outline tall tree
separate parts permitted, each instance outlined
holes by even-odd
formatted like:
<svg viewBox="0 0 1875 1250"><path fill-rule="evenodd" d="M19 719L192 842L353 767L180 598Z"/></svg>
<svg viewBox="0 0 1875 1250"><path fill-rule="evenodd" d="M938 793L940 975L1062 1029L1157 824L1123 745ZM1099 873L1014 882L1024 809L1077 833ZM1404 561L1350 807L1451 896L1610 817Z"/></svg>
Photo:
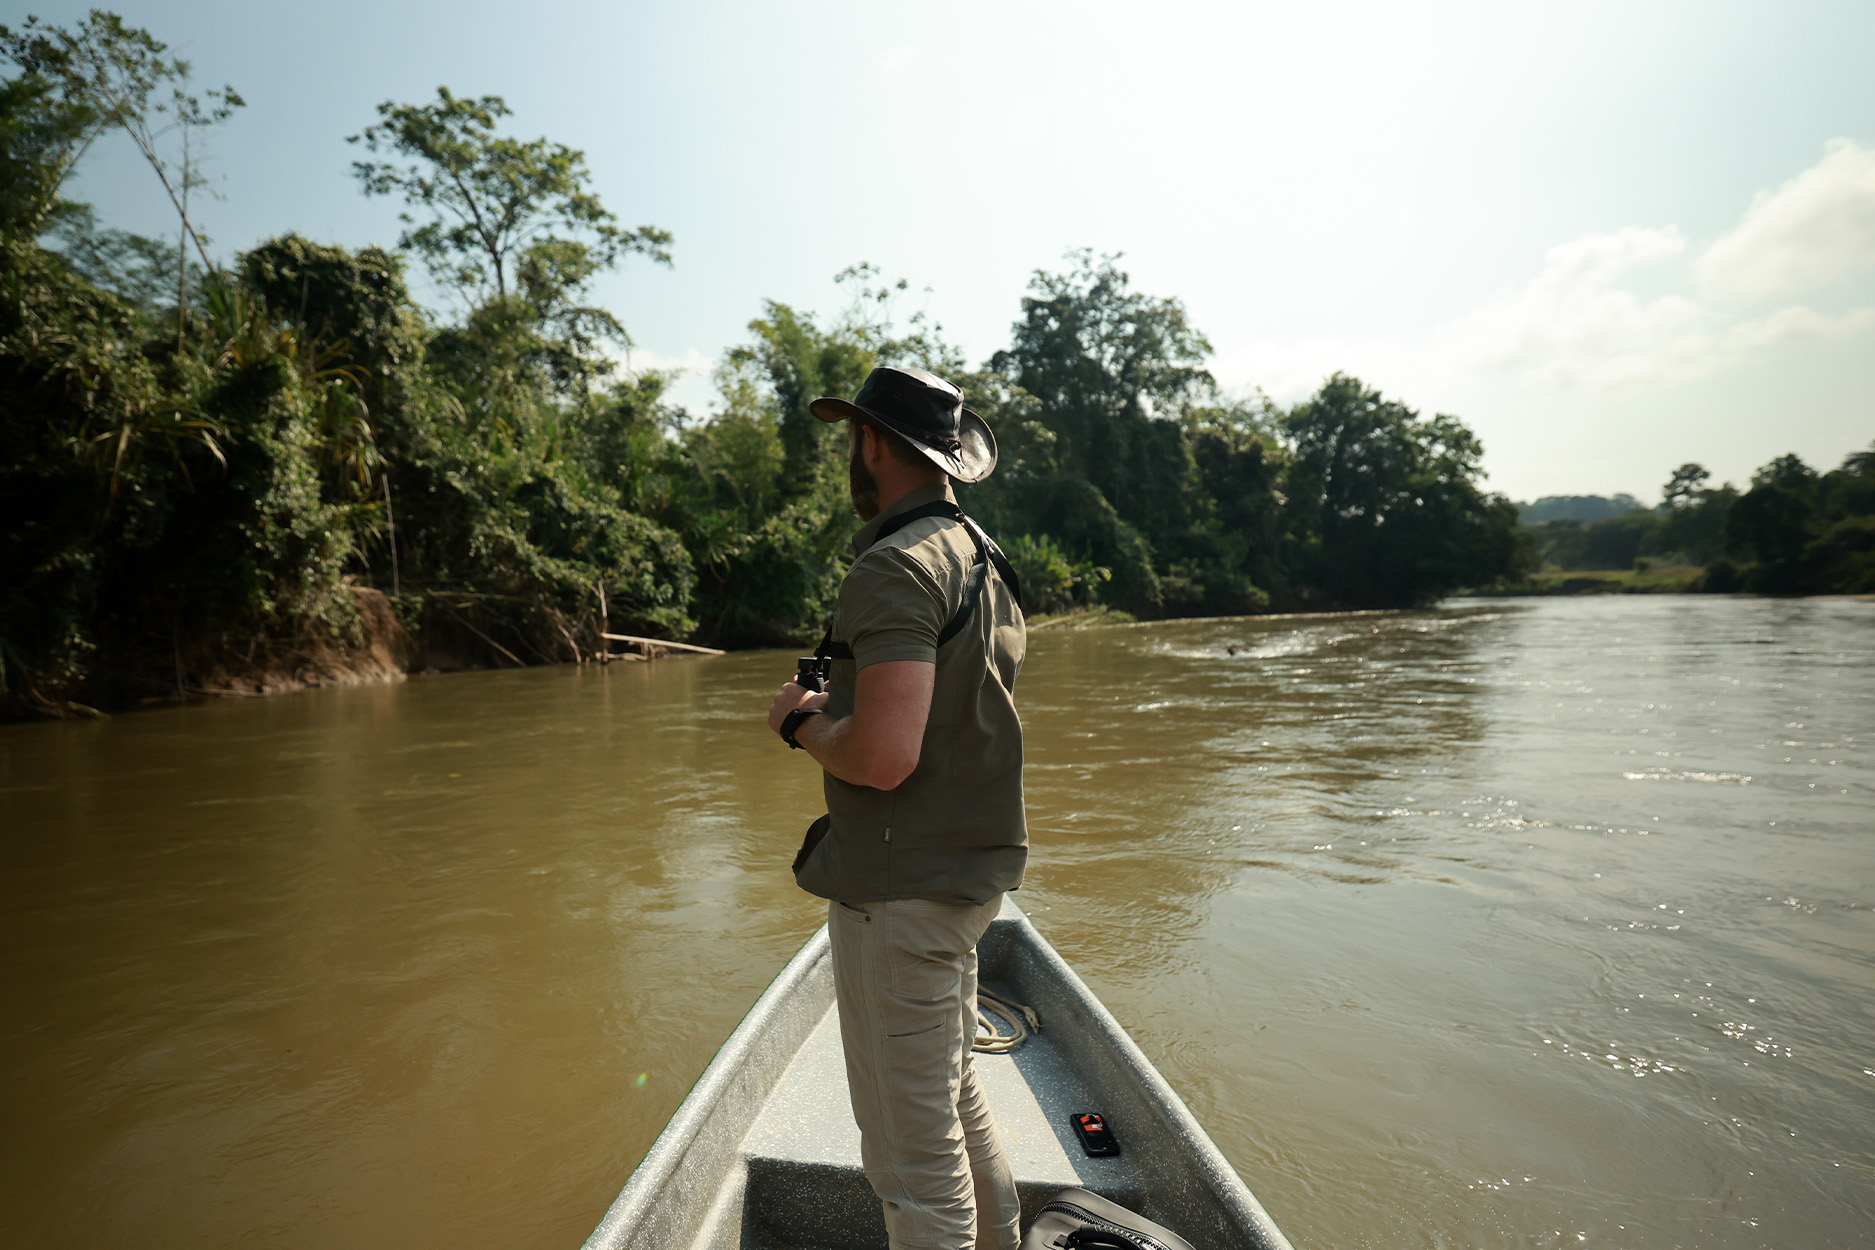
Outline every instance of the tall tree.
<svg viewBox="0 0 1875 1250"><path fill-rule="evenodd" d="M142 29L128 26L117 15L93 9L84 21L69 29L45 24L32 16L17 30L0 25L0 51L19 66L51 123L39 136L55 135L34 183L32 214L42 228L58 206L57 191L98 135L114 127L126 133L157 177L179 217L178 337L187 300L187 251L192 245L205 269L212 269L205 238L190 216L191 193L205 187L196 152L197 131L226 120L245 102L230 85L196 94L189 90L190 63L166 55L167 46ZM180 140L180 154L171 155L164 139L174 133ZM169 86L168 97L158 98L162 87Z"/></svg>
<svg viewBox="0 0 1875 1250"><path fill-rule="evenodd" d="M813 416L808 405L821 395L853 396L875 363L875 344L865 331L846 324L822 331L813 317L773 300L765 302L765 315L749 323L752 341L730 349L726 357L732 366L749 368L773 396L778 433L784 455L781 488L784 497L812 491L823 469L838 461L828 453L845 434Z"/></svg>
<svg viewBox="0 0 1875 1250"><path fill-rule="evenodd" d="M1807 544L1815 537L1820 519L1817 504L1818 474L1793 453L1777 457L1753 473L1752 487L1731 506L1726 519L1726 542L1735 551L1752 555L1760 566L1746 584L1751 589L1774 593L1798 592L1804 588L1803 558Z"/></svg>
<svg viewBox="0 0 1875 1250"><path fill-rule="evenodd" d="M1339 372L1310 400L1294 409L1283 421L1295 447L1288 484L1292 531L1302 550L1303 576L1334 605L1384 608L1428 601L1463 586L1484 584L1515 571L1519 548L1515 505L1478 487L1482 444L1458 419L1442 414L1428 419Z"/></svg>
<svg viewBox="0 0 1875 1250"><path fill-rule="evenodd" d="M1287 595L1290 591L1282 544L1282 485L1289 461L1277 435L1273 406L1261 395L1256 402L1194 411L1188 430L1203 495L1205 528L1216 553L1210 563L1222 567L1210 577L1231 587L1231 574L1242 584L1230 588L1238 603L1215 602L1218 611L1241 611L1268 603L1269 594Z"/></svg>
<svg viewBox="0 0 1875 1250"><path fill-rule="evenodd" d="M1190 403L1213 390L1213 378L1203 366L1211 345L1190 323L1182 302L1134 291L1117 255L1099 256L1085 249L1069 253L1066 272L1035 272L1008 350L996 354L990 364L1036 400L1036 420L1050 432L1047 473L1033 481L1027 519L1034 527L1065 539L1114 571L1113 594L1137 610L1156 610L1162 595L1149 553L1173 554L1189 528L1194 480L1190 448L1179 420Z"/></svg>
<svg viewBox="0 0 1875 1250"><path fill-rule="evenodd" d="M399 246L421 258L437 282L462 302L466 314L460 326L439 339L434 357L455 380L470 410L502 430L523 431L558 420L544 405L543 388L569 400L583 413L591 407L597 386L615 367L603 344L631 345L627 330L609 311L586 302L591 279L633 253L670 266L670 233L650 225L625 230L592 190L584 153L544 138L524 141L496 133L510 109L500 97L465 98L442 86L432 104L380 103L378 122L348 140L389 159L356 161L353 169L367 195L398 195L406 204Z"/></svg>
<svg viewBox="0 0 1875 1250"><path fill-rule="evenodd" d="M1128 275L1117 267L1118 255L1097 256L1083 248L1068 254L1070 267L1062 273L1035 272L1013 331L1013 344L991 362L1039 401L1044 420L1057 434L1059 465L1091 479L1125 512L1124 499L1139 498L1138 456L1157 449L1152 424L1155 418L1176 418L1187 404L1213 387L1213 379L1202 363L1212 350L1207 339L1191 325L1180 300L1150 296L1132 289Z"/></svg>
<svg viewBox="0 0 1875 1250"><path fill-rule="evenodd" d="M29 243L47 230L60 203L58 192L96 133L95 111L61 91L57 84L38 74L28 72L0 82L0 229ZM0 47L11 53L12 32L0 26Z"/></svg>
<svg viewBox="0 0 1875 1250"><path fill-rule="evenodd" d="M1687 462L1676 469L1663 489L1663 503L1670 508L1682 507L1696 500L1705 482L1710 479L1710 472L1697 462Z"/></svg>
<svg viewBox="0 0 1875 1250"><path fill-rule="evenodd" d="M473 307L518 297L542 320L558 320L569 332L630 342L623 328L606 312L577 304L593 277L633 252L669 266L671 234L655 226L622 229L591 188L584 153L544 138L524 141L496 134L498 123L512 113L501 97L466 98L439 86L437 100L428 104L380 103L378 122L348 140L392 159L355 161L353 170L368 195L396 195L407 203L399 246L420 256L438 282Z"/></svg>

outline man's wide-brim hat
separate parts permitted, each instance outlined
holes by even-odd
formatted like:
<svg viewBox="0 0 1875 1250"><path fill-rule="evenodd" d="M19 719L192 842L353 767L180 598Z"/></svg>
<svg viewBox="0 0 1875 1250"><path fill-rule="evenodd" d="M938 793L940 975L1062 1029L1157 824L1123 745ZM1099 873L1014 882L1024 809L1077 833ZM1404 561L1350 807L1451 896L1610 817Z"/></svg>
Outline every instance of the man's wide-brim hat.
<svg viewBox="0 0 1875 1250"><path fill-rule="evenodd" d="M918 451L953 478L970 484L990 475L997 461L997 445L988 424L977 414L963 406L961 393L955 386L922 369L881 367L872 370L852 402L835 397L821 397L812 402L809 409L822 421L835 422L858 416L869 417L904 437Z"/></svg>

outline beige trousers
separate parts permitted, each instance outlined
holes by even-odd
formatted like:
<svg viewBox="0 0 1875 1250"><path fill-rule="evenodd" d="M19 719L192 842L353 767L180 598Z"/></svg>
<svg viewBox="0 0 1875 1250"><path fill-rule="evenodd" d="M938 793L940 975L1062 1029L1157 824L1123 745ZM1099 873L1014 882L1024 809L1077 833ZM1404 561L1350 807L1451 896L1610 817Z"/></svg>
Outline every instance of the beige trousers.
<svg viewBox="0 0 1875 1250"><path fill-rule="evenodd" d="M975 1029L978 940L1000 908L1001 896L982 906L917 900L830 905L829 921L837 998L852 1106L861 1135L862 1164L871 1185L882 1201L891 1250L1018 1250L1020 1212L1013 1177L994 1122L975 1075L971 1052Z"/></svg>

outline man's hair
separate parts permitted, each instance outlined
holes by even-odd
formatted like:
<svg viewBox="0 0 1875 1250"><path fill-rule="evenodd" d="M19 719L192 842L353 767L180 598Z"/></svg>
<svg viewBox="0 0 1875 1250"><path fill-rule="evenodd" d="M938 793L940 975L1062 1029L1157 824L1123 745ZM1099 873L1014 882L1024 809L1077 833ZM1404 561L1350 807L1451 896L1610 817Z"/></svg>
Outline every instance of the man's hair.
<svg viewBox="0 0 1875 1250"><path fill-rule="evenodd" d="M893 458L908 467L932 470L942 472L942 468L921 453L903 436L876 420L866 417L856 416L850 419L856 424L870 430L881 439Z"/></svg>

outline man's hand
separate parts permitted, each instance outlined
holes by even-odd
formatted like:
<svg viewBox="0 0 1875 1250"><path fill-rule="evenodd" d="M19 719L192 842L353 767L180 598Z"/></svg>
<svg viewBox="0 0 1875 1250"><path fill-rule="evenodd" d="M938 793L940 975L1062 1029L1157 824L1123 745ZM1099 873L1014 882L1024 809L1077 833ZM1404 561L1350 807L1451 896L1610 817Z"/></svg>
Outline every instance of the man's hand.
<svg viewBox="0 0 1875 1250"><path fill-rule="evenodd" d="M784 684L772 703L768 715L768 724L771 731L778 734L788 713L798 708L824 708L829 696L824 692L812 692L790 680Z"/></svg>
<svg viewBox="0 0 1875 1250"><path fill-rule="evenodd" d="M917 766L934 688L935 663L922 661L889 661L866 666L857 673L853 714L835 721L831 716L810 718L796 731L795 740L830 773L849 783L885 790L896 788ZM787 682L770 706L769 725L777 734L784 717L796 707L825 708L828 695L807 691L796 683Z"/></svg>

